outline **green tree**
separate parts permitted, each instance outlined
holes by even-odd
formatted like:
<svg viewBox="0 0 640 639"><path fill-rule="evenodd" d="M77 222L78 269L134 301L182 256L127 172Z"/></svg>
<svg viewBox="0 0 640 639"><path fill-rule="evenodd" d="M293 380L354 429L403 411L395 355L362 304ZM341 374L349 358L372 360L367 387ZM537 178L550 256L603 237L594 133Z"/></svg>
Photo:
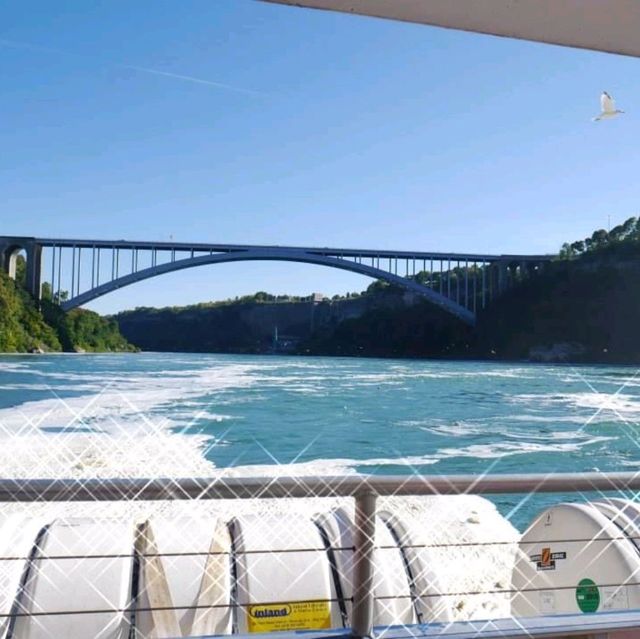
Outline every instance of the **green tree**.
<svg viewBox="0 0 640 639"><path fill-rule="evenodd" d="M623 230L625 239L632 237L638 222L637 217L629 217L623 224Z"/></svg>
<svg viewBox="0 0 640 639"><path fill-rule="evenodd" d="M585 245L584 241L580 240L580 241L573 242L570 246L573 253L574 254L580 254L584 252L585 250Z"/></svg>
<svg viewBox="0 0 640 639"><path fill-rule="evenodd" d="M264 291L260 291L255 293L252 299L256 302L263 303L273 301L275 300L275 296Z"/></svg>
<svg viewBox="0 0 640 639"><path fill-rule="evenodd" d="M28 352L34 350L60 350L61 346L54 330L46 324L42 316L38 311L33 300L23 288L5 274L0 272L0 352Z"/></svg>
<svg viewBox="0 0 640 639"><path fill-rule="evenodd" d="M609 235L607 231L603 229L599 229L594 232L591 237L592 246L594 249L598 249L603 248L607 244L609 239Z"/></svg>
<svg viewBox="0 0 640 639"><path fill-rule="evenodd" d="M609 242L617 242L621 241L624 237L624 229L623 225L617 225L608 232L608 238L607 238Z"/></svg>
<svg viewBox="0 0 640 639"><path fill-rule="evenodd" d="M16 256L16 263L15 280L17 284L23 288L27 287L26 286L26 260L24 255L20 254Z"/></svg>
<svg viewBox="0 0 640 639"><path fill-rule="evenodd" d="M562 246L559 253L559 257L562 259L569 259L574 256L574 252L571 243L565 242Z"/></svg>

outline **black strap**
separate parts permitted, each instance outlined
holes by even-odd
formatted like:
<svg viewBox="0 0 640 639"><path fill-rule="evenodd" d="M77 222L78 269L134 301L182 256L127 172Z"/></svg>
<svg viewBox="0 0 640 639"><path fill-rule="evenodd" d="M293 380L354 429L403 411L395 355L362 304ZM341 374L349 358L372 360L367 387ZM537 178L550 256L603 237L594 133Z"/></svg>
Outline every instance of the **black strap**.
<svg viewBox="0 0 640 639"><path fill-rule="evenodd" d="M28 590L29 590L35 577L34 570L34 565L38 555L42 549L42 544L52 524L48 524L39 530L26 562L23 569L17 592L10 611L10 616L6 639L16 639L16 626L18 615L23 615L28 612L28 608L29 602L24 599L28 596Z"/></svg>
<svg viewBox="0 0 640 639"><path fill-rule="evenodd" d="M340 611L341 619L343 627L347 628L349 624L345 598L334 550L331 546L327 532L319 522L315 520L315 524L318 529L323 542L330 566L333 581Z"/></svg>
<svg viewBox="0 0 640 639"><path fill-rule="evenodd" d="M232 634L239 634L238 613L238 578L237 549L236 540L237 524L236 520L231 520L228 524L228 528L231 542L230 551L230 569L231 573L230 596L232 623Z"/></svg>
<svg viewBox="0 0 640 639"><path fill-rule="evenodd" d="M423 624L423 615L419 608L418 603L417 589L416 586L412 568L406 553L405 549L402 545L399 536L389 520L383 516L382 519L385 525L389 531L398 547L405 569L409 584L409 591L416 618L419 624Z"/></svg>
<svg viewBox="0 0 640 639"><path fill-rule="evenodd" d="M137 610L139 605L142 559L138 551L138 546L136 542L137 538L143 531L144 523L136 525L133 543L132 568L129 613L129 628L128 639L137 639L136 622L137 624Z"/></svg>

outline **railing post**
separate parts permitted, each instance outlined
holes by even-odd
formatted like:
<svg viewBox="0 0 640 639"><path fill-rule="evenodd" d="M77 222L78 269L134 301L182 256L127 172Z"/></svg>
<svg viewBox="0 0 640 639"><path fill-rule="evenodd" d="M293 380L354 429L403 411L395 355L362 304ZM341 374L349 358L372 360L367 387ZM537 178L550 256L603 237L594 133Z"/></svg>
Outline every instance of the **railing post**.
<svg viewBox="0 0 640 639"><path fill-rule="evenodd" d="M376 509L376 494L372 491L368 490L355 495L355 526L354 543L355 547L352 625L352 636L359 639L372 636L373 626L374 591L373 593L374 577L375 521Z"/></svg>

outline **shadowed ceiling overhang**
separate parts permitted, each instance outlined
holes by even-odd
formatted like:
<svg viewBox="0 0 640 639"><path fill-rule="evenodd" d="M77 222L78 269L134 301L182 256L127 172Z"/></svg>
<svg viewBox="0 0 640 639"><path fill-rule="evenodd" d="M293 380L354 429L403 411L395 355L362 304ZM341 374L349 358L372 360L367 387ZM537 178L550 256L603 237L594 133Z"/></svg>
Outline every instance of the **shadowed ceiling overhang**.
<svg viewBox="0 0 640 639"><path fill-rule="evenodd" d="M640 57L640 0L263 0L268 2L372 16L480 33Z"/></svg>

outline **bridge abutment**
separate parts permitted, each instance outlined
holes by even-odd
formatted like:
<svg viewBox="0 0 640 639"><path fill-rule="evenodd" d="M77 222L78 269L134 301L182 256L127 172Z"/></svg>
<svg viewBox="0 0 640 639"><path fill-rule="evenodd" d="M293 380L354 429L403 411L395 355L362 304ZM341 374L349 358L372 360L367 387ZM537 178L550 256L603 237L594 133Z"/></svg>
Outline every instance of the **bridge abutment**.
<svg viewBox="0 0 640 639"><path fill-rule="evenodd" d="M16 280L17 268L17 262L19 254L24 250L26 262L25 285L27 291L33 296L36 301L40 301L41 291L42 247L32 238L12 238L0 238L0 268L12 279Z"/></svg>

